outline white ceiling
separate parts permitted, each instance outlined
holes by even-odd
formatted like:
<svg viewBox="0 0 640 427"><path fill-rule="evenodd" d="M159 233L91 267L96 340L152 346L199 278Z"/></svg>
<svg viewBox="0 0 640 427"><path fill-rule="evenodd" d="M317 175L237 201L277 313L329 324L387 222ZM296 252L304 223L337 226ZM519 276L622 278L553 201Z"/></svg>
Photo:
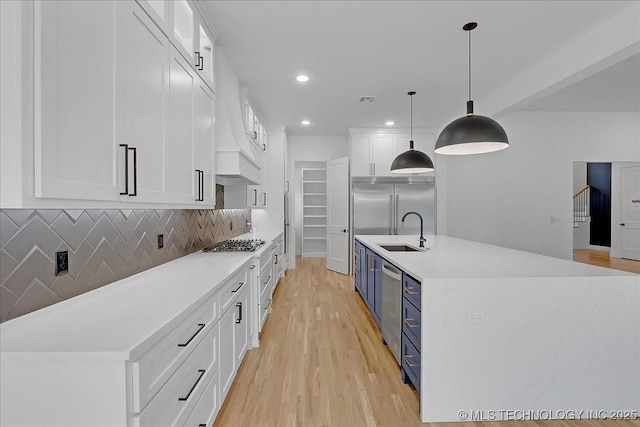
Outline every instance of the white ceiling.
<svg viewBox="0 0 640 427"><path fill-rule="evenodd" d="M636 54L598 73L577 82L570 86L532 103L522 109L533 111L563 111L586 112L640 112L640 54Z"/></svg>
<svg viewBox="0 0 640 427"><path fill-rule="evenodd" d="M634 2L624 1L264 1L201 1L202 6L218 33L217 46L223 47L243 86L247 87L267 123L287 125L288 135L346 135L348 127L381 127L386 120L394 120L397 127L409 127L409 90L418 91L414 98L414 127L440 128L452 119L464 113L467 96L467 34L461 28L466 22L477 21L479 25L473 32L473 98L476 102L476 113L482 114L482 98L531 67L574 41L591 28L620 13ZM574 96L582 102L589 98L580 98L567 87L565 97L549 98L550 105L566 105ZM294 81L298 73L308 74L311 80L306 85ZM360 96L377 96L376 102L364 105L359 102ZM600 81L594 76L584 80L575 90L589 86L589 80ZM299 124L302 119L310 119L311 125L305 128ZM536 109L545 109L544 101L538 100Z"/></svg>

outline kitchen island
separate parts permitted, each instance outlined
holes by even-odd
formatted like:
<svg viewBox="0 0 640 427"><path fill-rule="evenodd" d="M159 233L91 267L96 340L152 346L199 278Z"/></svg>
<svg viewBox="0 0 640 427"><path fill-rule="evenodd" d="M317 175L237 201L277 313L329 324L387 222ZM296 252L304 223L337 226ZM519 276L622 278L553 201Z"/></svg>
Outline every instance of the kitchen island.
<svg viewBox="0 0 640 427"><path fill-rule="evenodd" d="M428 236L425 251L399 252L385 250L381 245L410 245L418 248L418 236L373 236L357 235L355 239L420 283L420 385L420 409L422 422L525 419L537 419L637 417L640 410L640 276L633 274L520 251L443 236Z"/></svg>

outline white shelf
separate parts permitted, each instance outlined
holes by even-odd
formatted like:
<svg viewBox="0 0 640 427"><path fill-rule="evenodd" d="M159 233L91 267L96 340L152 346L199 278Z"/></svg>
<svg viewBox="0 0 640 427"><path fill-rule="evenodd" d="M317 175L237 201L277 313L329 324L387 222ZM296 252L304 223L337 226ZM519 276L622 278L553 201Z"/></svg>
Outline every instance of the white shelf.
<svg viewBox="0 0 640 427"><path fill-rule="evenodd" d="M327 227L326 223L327 201L327 172L325 168L304 168L302 171L302 193L303 199L302 236L302 256L326 256L327 243L326 234Z"/></svg>

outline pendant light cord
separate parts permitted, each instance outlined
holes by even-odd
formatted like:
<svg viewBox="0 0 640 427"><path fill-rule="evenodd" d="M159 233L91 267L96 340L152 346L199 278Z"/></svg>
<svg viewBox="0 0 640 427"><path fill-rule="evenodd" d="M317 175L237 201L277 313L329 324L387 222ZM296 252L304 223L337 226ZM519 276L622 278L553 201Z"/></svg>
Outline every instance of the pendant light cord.
<svg viewBox="0 0 640 427"><path fill-rule="evenodd" d="M410 141L412 141L413 140L412 135L412 101L413 95L410 95Z"/></svg>
<svg viewBox="0 0 640 427"><path fill-rule="evenodd" d="M469 89L469 98L467 99L471 100L471 31L468 31L469 35L468 48L468 61L469 79L468 83Z"/></svg>

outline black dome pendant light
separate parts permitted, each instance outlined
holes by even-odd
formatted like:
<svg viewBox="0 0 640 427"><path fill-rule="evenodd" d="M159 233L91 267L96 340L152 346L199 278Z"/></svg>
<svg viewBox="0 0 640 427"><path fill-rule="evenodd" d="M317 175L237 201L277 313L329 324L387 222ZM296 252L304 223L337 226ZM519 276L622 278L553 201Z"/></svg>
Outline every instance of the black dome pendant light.
<svg viewBox="0 0 640 427"><path fill-rule="evenodd" d="M471 31L477 27L477 22L471 22L463 25L463 30L469 32L469 99L467 103L467 112L466 116L456 119L444 128L438 137L434 151L438 154L449 155L460 155L486 153L505 149L509 147L508 137L501 125L488 117L473 114L473 102L471 98Z"/></svg>
<svg viewBox="0 0 640 427"><path fill-rule="evenodd" d="M410 146L409 150L402 153L397 156L392 163L390 171L395 174L412 174L428 172L434 170L434 166L432 160L428 155L421 151L414 149L414 142L412 136L412 98L416 93L414 90L407 93L411 98L410 137Z"/></svg>

